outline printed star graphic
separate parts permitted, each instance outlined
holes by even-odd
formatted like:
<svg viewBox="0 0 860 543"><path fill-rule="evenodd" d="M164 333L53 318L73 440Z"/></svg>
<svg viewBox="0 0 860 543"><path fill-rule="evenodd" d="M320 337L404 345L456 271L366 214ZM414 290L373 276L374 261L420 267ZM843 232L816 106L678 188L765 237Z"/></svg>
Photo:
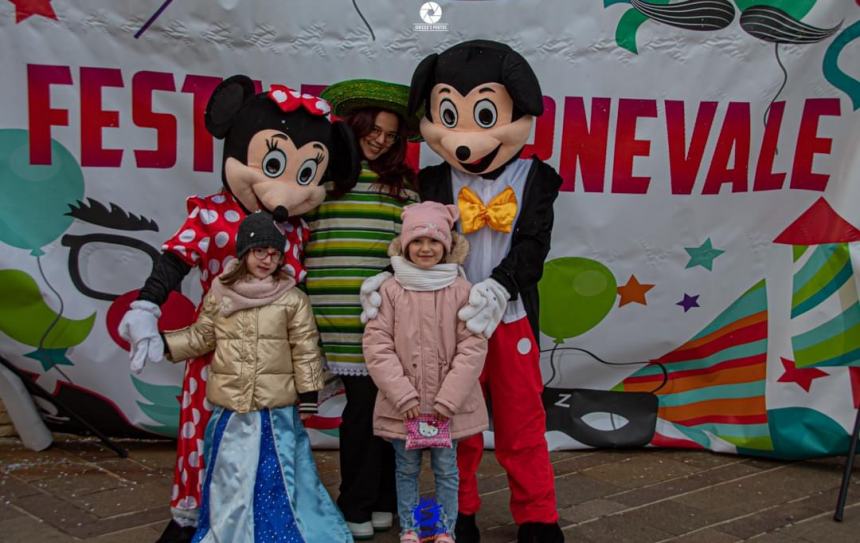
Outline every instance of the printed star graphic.
<svg viewBox="0 0 860 543"><path fill-rule="evenodd" d="M619 308L629 303L638 303L647 306L646 293L656 285L652 284L643 284L639 283L635 275L631 275L629 280L625 285L617 287L618 294L620 295Z"/></svg>
<svg viewBox="0 0 860 543"><path fill-rule="evenodd" d="M685 293L682 300L675 304L683 307L685 313L690 309L694 307L700 307L698 301L699 295L691 296Z"/></svg>
<svg viewBox="0 0 860 543"><path fill-rule="evenodd" d="M713 260L726 251L713 248L710 238L708 238L700 247L689 247L684 249L690 255L690 259L685 268L688 269L697 266L701 266L712 272Z"/></svg>
<svg viewBox="0 0 860 543"><path fill-rule="evenodd" d="M40 362L45 372L58 365L67 365L71 366L75 365L66 356L66 348L52 349L46 348L42 348L24 355Z"/></svg>
<svg viewBox="0 0 860 543"><path fill-rule="evenodd" d="M42 16L51 19L58 20L51 4L51 0L9 0L15 7L16 24L20 23L31 16L36 15Z"/></svg>
<svg viewBox="0 0 860 543"><path fill-rule="evenodd" d="M812 367L806 368L797 368L795 361L780 357L782 363L784 367L785 371L782 376L779 377L778 382L789 383L795 383L809 393L813 379L829 376L829 374L817 368Z"/></svg>

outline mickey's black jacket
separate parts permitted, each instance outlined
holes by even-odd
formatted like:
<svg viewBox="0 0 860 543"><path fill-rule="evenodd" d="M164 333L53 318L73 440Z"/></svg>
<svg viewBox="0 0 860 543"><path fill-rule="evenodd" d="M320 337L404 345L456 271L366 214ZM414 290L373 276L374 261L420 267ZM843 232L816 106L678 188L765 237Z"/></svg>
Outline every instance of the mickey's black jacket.
<svg viewBox="0 0 860 543"><path fill-rule="evenodd" d="M555 169L533 156L532 163L524 188L519 214L511 234L513 238L509 252L493 270L490 276L504 287L510 294L511 300L522 299L536 342L539 342L539 298L537 285L542 275L544 262L549 252L553 222L553 205L563 181ZM423 168L419 173L419 190L422 201L434 201L445 204L456 204L451 181L451 166L447 163ZM469 278L476 282L486 278ZM497 182L487 178L486 183Z"/></svg>

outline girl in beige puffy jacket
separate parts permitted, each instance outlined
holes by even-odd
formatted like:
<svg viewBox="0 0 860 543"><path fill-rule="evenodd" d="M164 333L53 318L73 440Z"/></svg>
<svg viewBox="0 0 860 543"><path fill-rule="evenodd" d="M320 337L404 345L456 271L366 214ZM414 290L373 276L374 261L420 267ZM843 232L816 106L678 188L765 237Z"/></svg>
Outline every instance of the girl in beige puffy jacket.
<svg viewBox="0 0 860 543"><path fill-rule="evenodd" d="M473 334L457 316L458 309L467 304L471 285L462 276L459 265L468 253L468 242L451 229L459 214L456 206L427 202L408 206L403 211L402 234L388 247L394 274L378 291L382 299L377 318L367 323L363 339L363 349L368 371L379 389L374 412L374 433L392 441L395 451L395 473L402 543L419 543L419 536L414 514L419 505L418 478L421 466L422 449L406 449L406 420L423 415L435 415L437 420L447 421L454 447L449 448L431 448L431 465L435 476L436 500L441 509L441 526L435 539L437 543L453 543L452 535L457 514L458 473L456 459L456 440L482 432L488 425L488 416L479 380L487 350L487 341L481 336Z"/></svg>
<svg viewBox="0 0 860 543"><path fill-rule="evenodd" d="M317 391L324 387L317 328L306 295L295 287L294 279L281 270L285 240L269 213L251 213L239 227L236 246L238 260L231 261L206 295L199 317L191 327L164 334L168 359L178 361L215 351L208 373L206 396L214 408L205 433L204 458L192 458L196 462L206 461L200 515L193 541L206 543L218 541L249 542L289 539L311 543L352 542L352 538L344 520L319 479L307 435L300 421L315 411Z"/></svg>

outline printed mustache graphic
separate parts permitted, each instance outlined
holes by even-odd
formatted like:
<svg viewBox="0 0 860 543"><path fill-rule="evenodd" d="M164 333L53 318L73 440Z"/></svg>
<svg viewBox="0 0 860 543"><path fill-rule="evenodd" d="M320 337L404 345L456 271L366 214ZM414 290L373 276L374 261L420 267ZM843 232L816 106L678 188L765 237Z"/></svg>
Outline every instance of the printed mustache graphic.
<svg viewBox="0 0 860 543"><path fill-rule="evenodd" d="M655 4L639 0L630 0L630 4L638 11L650 19L678 28L697 31L709 31L718 30L728 27L734 19L735 9L733 3L729 0L688 0L673 4Z"/></svg>
<svg viewBox="0 0 860 543"><path fill-rule="evenodd" d="M769 6L753 6L742 12L739 22L744 31L757 38L771 43L782 44L807 44L814 43L824 40L838 31L842 24L841 22L832 28L819 28L806 24L795 19L780 9Z"/></svg>

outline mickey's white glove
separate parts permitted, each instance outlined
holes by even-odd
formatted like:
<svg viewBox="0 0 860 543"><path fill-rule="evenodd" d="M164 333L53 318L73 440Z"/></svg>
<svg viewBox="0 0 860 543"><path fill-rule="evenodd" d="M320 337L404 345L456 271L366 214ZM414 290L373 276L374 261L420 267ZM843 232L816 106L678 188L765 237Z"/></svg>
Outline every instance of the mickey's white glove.
<svg viewBox="0 0 860 543"><path fill-rule="evenodd" d="M157 362L163 360L164 344L158 329L158 319L161 315L160 307L151 302L139 300L132 303L120 322L118 330L121 337L130 343L130 370L137 375L143 370L146 361Z"/></svg>
<svg viewBox="0 0 860 543"><path fill-rule="evenodd" d="M381 286L388 278L393 277L390 272L384 271L380 273L364 280L360 288L359 296L362 309L360 316L361 323L365 324L370 320L375 319L378 313L378 309L381 305L382 299L378 292Z"/></svg>
<svg viewBox="0 0 860 543"><path fill-rule="evenodd" d="M503 317L510 295L504 287L492 278L489 278L472 286L468 304L459 310L458 317L465 322L468 329L476 334L480 334L487 338L491 336Z"/></svg>

